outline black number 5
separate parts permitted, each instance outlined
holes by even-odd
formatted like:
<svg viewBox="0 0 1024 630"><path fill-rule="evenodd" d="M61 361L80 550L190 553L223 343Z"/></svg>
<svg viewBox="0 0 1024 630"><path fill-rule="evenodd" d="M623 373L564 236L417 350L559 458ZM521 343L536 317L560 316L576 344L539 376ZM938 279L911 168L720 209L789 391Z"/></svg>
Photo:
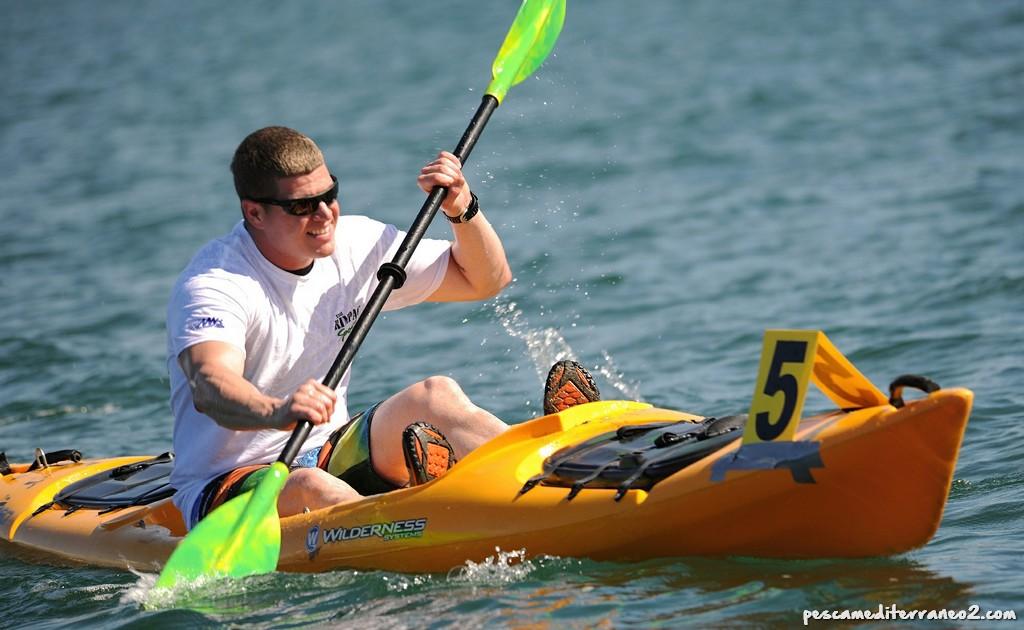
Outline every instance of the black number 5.
<svg viewBox="0 0 1024 630"><path fill-rule="evenodd" d="M768 412L760 412L756 414L756 432L759 439L763 441L772 441L784 432L792 418L798 398L799 385L795 376L788 374L780 374L784 363L803 363L806 355L807 342L799 341L779 341L776 345L772 361L763 390L766 395L772 396L781 391L784 397L782 410L777 422L771 422Z"/></svg>

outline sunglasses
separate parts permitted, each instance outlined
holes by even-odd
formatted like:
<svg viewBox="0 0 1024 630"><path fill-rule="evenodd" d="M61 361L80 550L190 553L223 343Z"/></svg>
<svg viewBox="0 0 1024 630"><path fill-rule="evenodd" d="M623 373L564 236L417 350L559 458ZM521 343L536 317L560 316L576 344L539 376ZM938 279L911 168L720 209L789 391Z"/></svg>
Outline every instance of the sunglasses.
<svg viewBox="0 0 1024 630"><path fill-rule="evenodd" d="M284 212L293 216L309 216L317 211L321 202L329 206L337 199L339 187L337 178L331 174L332 187L323 193L312 197L284 200L265 198L253 198L250 200L259 203L280 206Z"/></svg>

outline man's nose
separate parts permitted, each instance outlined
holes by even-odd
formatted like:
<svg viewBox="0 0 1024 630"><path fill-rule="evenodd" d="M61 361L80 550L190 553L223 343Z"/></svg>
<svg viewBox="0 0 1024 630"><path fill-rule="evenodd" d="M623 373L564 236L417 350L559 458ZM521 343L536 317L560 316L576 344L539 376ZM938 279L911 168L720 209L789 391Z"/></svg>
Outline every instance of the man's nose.
<svg viewBox="0 0 1024 630"><path fill-rule="evenodd" d="M322 221L328 221L333 217L333 213L330 207L324 202L320 201L318 205L317 210L313 213L313 217Z"/></svg>

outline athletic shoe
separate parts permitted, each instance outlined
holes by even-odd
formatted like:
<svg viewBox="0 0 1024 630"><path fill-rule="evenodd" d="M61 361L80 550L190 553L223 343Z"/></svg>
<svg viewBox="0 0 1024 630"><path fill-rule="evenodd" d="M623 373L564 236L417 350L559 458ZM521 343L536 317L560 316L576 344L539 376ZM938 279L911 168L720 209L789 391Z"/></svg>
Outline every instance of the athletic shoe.
<svg viewBox="0 0 1024 630"><path fill-rule="evenodd" d="M404 456L410 479L409 486L421 485L444 475L456 462L453 449L443 434L434 426L425 422L417 422L406 427L402 435L402 443Z"/></svg>
<svg viewBox="0 0 1024 630"><path fill-rule="evenodd" d="M600 394L590 373L581 365L574 361L564 360L555 363L550 369L546 382L543 400L543 408L546 415L556 413L577 405L601 400Z"/></svg>

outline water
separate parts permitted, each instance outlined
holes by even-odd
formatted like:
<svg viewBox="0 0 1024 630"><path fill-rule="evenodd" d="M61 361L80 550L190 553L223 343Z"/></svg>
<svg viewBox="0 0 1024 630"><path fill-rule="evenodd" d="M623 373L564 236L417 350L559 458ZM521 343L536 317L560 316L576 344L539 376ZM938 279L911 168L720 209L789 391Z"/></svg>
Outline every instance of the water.
<svg viewBox="0 0 1024 630"><path fill-rule="evenodd" d="M354 409L437 371L455 377L478 403L512 422L538 415L542 373L553 358L572 355L594 369L605 393L703 413L737 413L748 405L764 328L821 328L881 387L899 373L918 372L977 395L944 521L931 544L901 556L861 561L780 562L734 558L620 564L561 558L523 559L513 549L445 576L342 571L321 575L260 577L197 595L193 606L148 611L139 604L151 578L117 571L52 566L0 548L0 615L13 627L235 625L291 627L372 623L384 627L499 624L789 626L800 623L803 608L863 607L1024 609L1020 559L1024 551L1023 394L1024 276L1024 2L628 3L573 1L554 57L499 108L466 171L505 243L517 278L500 298L481 304L427 305L381 318L356 361ZM288 2L209 3L182 0L172 3L9 2L0 25L0 217L0 445L15 461L29 458L33 448L78 448L91 457L163 452L171 442L164 354L164 305L174 278L197 248L237 220L227 163L242 136L268 123L294 126L317 138L342 183L342 208L406 226L421 202L414 174L438 149L452 147L476 106L515 3Z"/></svg>

